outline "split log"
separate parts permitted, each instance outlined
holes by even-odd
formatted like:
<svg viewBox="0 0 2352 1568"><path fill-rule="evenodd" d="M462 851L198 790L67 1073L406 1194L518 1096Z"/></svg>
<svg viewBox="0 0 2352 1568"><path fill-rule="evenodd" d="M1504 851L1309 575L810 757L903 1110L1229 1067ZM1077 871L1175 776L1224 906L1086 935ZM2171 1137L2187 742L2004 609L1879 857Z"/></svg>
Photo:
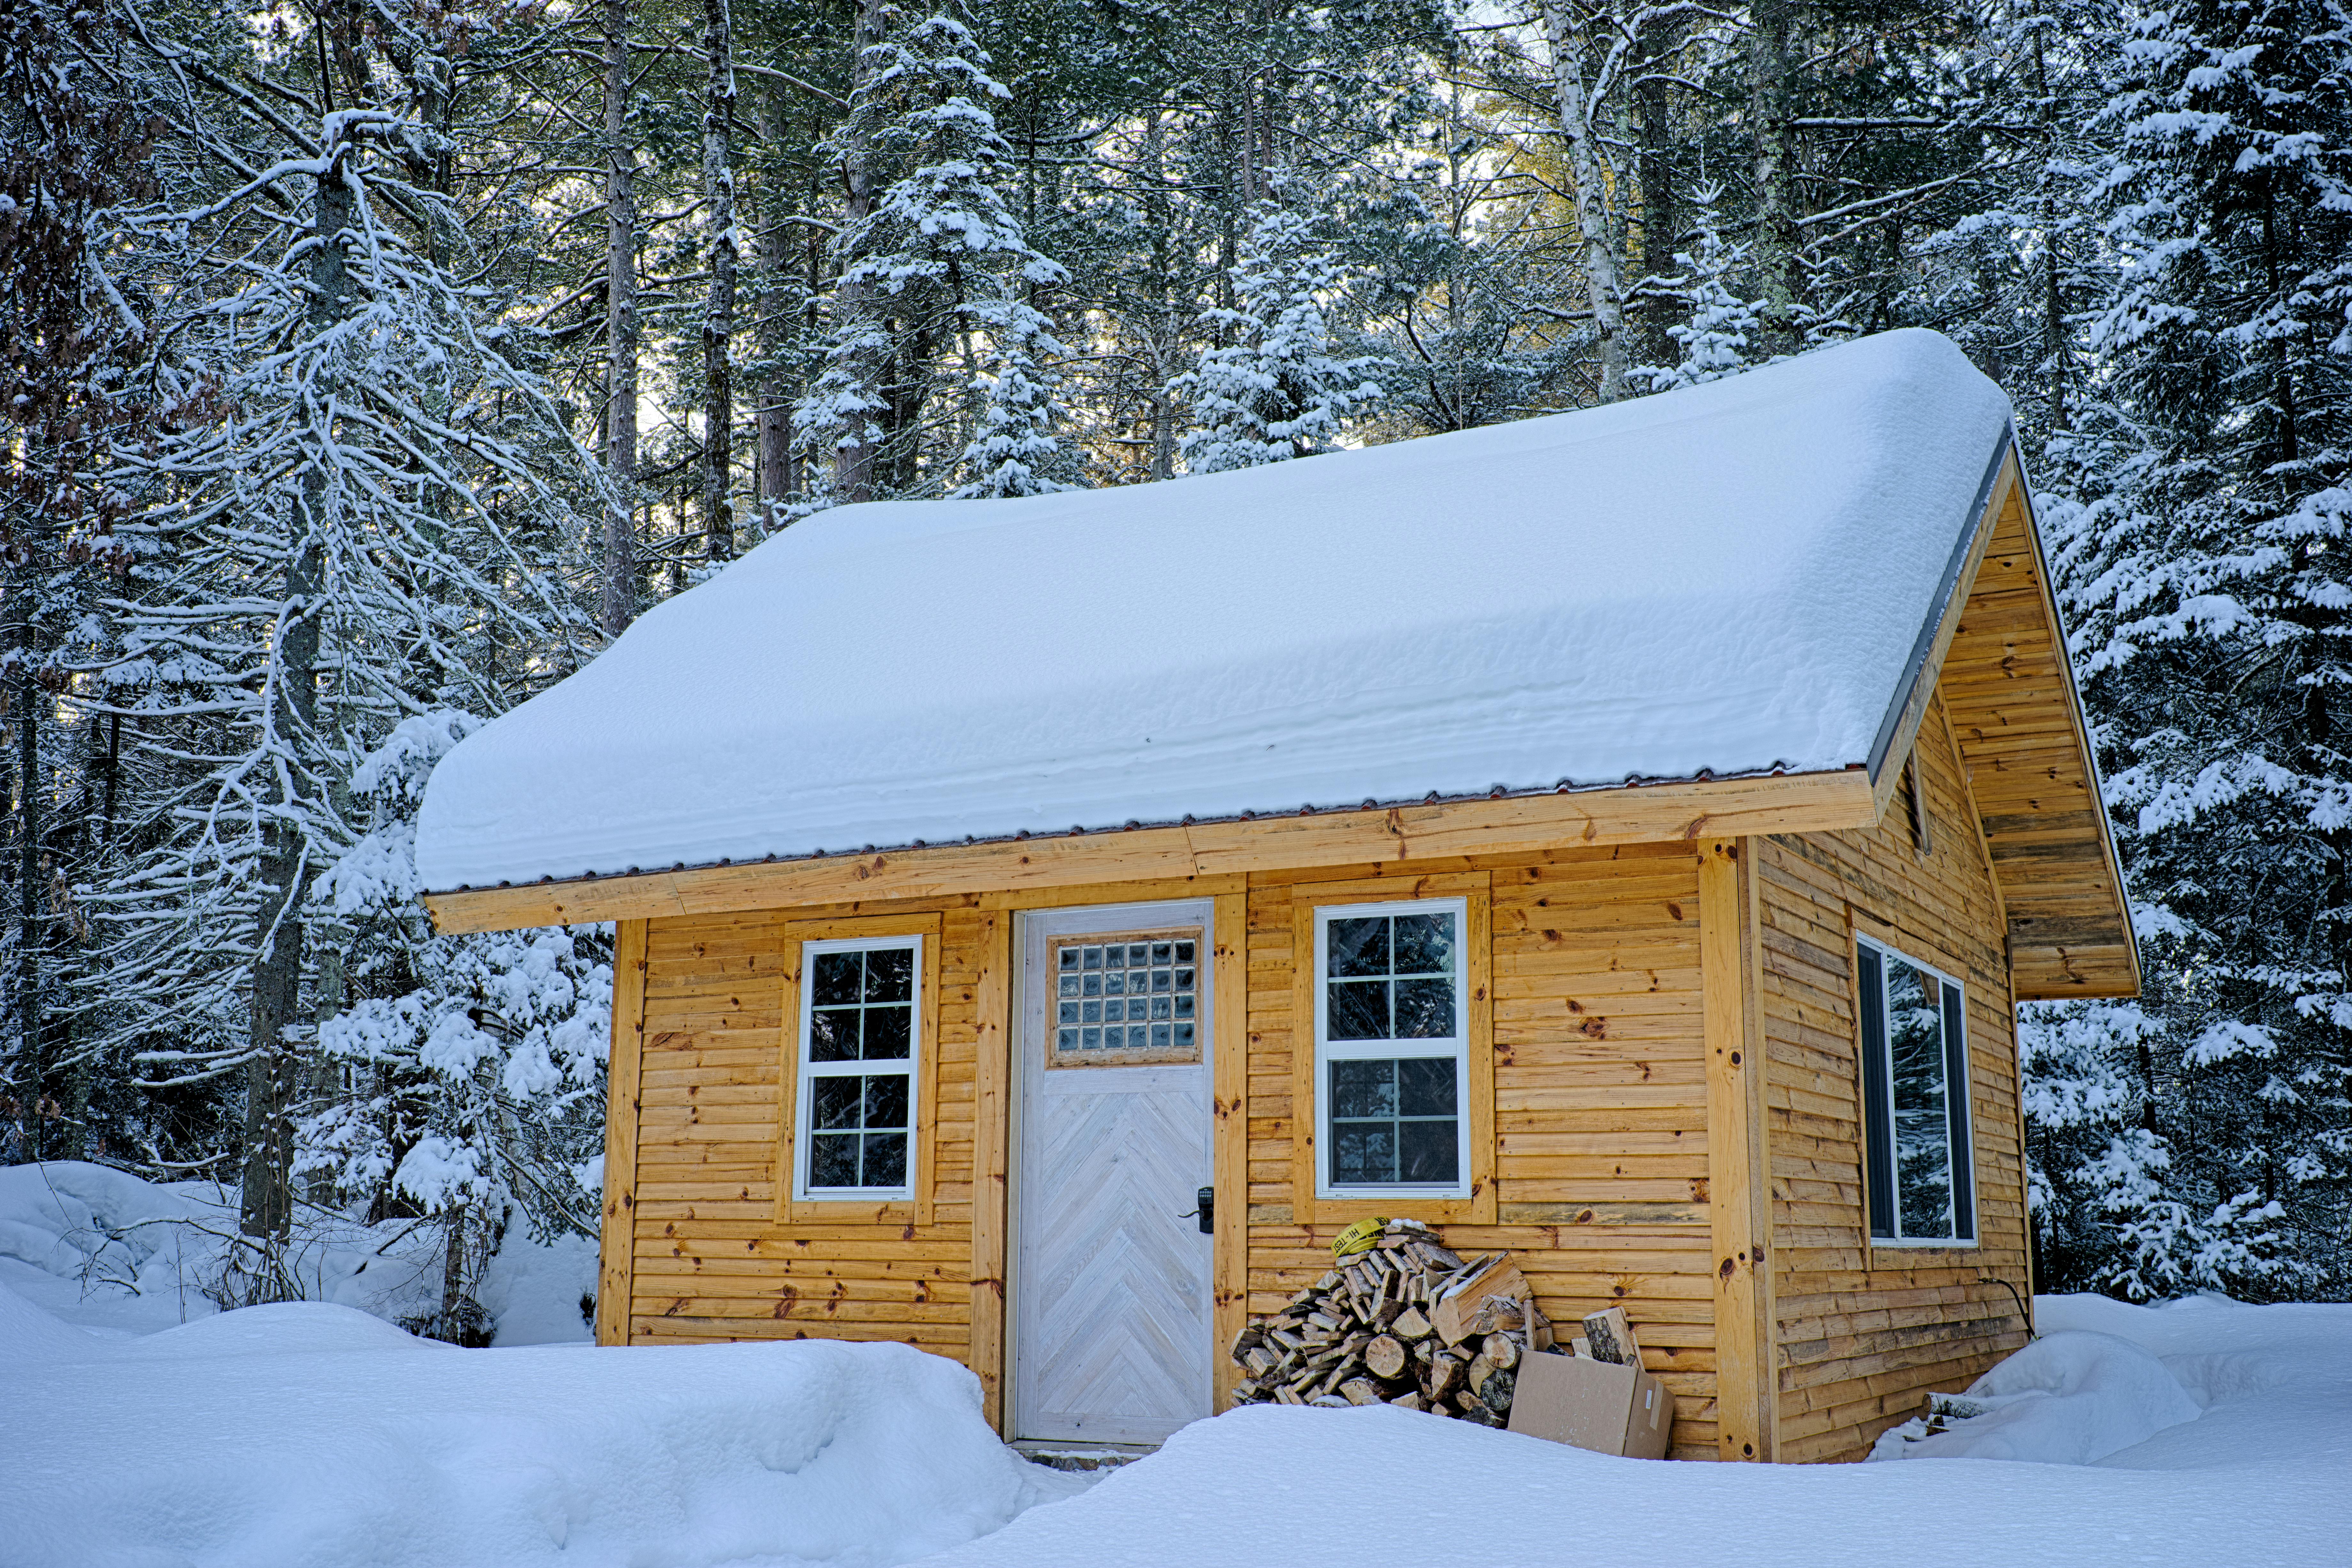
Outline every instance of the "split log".
<svg viewBox="0 0 2352 1568"><path fill-rule="evenodd" d="M1599 1362L1638 1366L1642 1364L1641 1348L1622 1309L1614 1306L1586 1316L1582 1322L1591 1358Z"/></svg>
<svg viewBox="0 0 2352 1568"><path fill-rule="evenodd" d="M1342 1384L1338 1392L1351 1405L1363 1405L1383 1402L1381 1391L1370 1378L1354 1378Z"/></svg>

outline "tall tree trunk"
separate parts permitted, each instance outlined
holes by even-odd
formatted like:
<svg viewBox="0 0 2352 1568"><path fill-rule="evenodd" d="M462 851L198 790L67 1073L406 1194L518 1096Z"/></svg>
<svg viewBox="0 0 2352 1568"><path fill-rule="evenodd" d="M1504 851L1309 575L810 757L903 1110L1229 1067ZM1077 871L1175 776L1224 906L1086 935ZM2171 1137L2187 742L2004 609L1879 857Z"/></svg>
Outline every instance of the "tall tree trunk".
<svg viewBox="0 0 2352 1568"><path fill-rule="evenodd" d="M2053 212L2045 222L2042 277L2045 373L2051 428L2062 431L2070 428L2066 351L2058 224ZM2051 126L2052 103L2042 35L2036 31L2032 42L2039 121L2046 132ZM2046 164L2042 178L2049 178Z"/></svg>
<svg viewBox="0 0 2352 1568"><path fill-rule="evenodd" d="M1675 246L1682 228L1674 170L1675 133L1667 71L1660 68L1680 45L1685 30L1684 17L1673 16L1653 22L1641 40L1640 50L1644 69L1636 88L1639 125L1638 174L1641 198L1642 267L1650 275L1667 275L1675 270ZM1643 353L1649 364L1673 364L1680 357L1680 348L1667 330L1682 321L1680 302L1668 290L1653 290L1641 307Z"/></svg>
<svg viewBox="0 0 2352 1568"><path fill-rule="evenodd" d="M1762 296L1765 346L1774 353L1793 353L1800 346L1796 315L1801 294L1798 268L1799 234L1792 182L1794 174L1790 107L1790 56L1793 0L1757 0L1751 8L1748 50L1757 226L1753 256Z"/></svg>
<svg viewBox="0 0 2352 1568"><path fill-rule="evenodd" d="M265 697L268 742L279 754L283 789L266 828L259 873L263 892L257 930L257 962L254 969L241 1210L241 1226L247 1236L283 1240L290 1226L291 1104L296 1076L285 1037L299 1000L305 939L302 902L310 873L305 777L314 751L328 480L323 466L315 463L303 474L298 536L289 553L272 675ZM338 139L328 147L328 167L317 182L317 238L310 258L310 327L320 331L347 315L350 304L342 237L353 216L352 195L344 180L343 162L352 143Z"/></svg>
<svg viewBox="0 0 2352 1568"><path fill-rule="evenodd" d="M1615 253L1609 236L1600 152L1595 143L1582 75L1583 34L1568 12L1568 0L1545 0L1544 9L1563 132L1569 147L1574 205L1582 244L1583 268L1598 338L1600 402L1614 402L1624 395L1627 363L1622 288Z"/></svg>
<svg viewBox="0 0 2352 1568"><path fill-rule="evenodd" d="M704 0L704 43L709 76L702 127L702 181L705 199L710 285L702 328L705 419L702 495L708 559L716 563L732 559L734 546L730 483L732 418L732 380L730 351L736 310L736 273L740 261L730 148L735 97L729 0Z"/></svg>
<svg viewBox="0 0 2352 1568"><path fill-rule="evenodd" d="M864 103L872 81L867 52L881 40L886 24L884 0L859 0L854 35L852 110L844 136L844 233L853 234L870 217L875 192ZM853 503L874 499L878 456L871 412L862 408L835 453L835 491L841 502ZM879 404L887 365L869 338L856 353L861 392L869 404ZM845 278L835 289L836 329L863 316L870 307L863 282Z"/></svg>
<svg viewBox="0 0 2352 1568"><path fill-rule="evenodd" d="M761 182L764 223L759 247L761 290L759 301L761 376L755 395L758 450L758 491L762 526L771 531L779 526L786 500L799 489L789 418L786 313L791 302L786 282L792 258L789 244L790 217L782 180L772 178ZM780 148L781 114L773 91L761 95L761 139L772 153Z"/></svg>
<svg viewBox="0 0 2352 1568"><path fill-rule="evenodd" d="M41 897L46 879L40 868L44 789L39 761L39 710L46 699L36 672L38 625L36 602L39 553L36 545L31 564L20 574L15 595L15 665L9 695L16 720L19 853L16 1006L28 1157L37 1159L50 1153L44 1123L48 1085L44 1041Z"/></svg>
<svg viewBox="0 0 2352 1568"><path fill-rule="evenodd" d="M608 200L606 468L612 491L604 521L599 625L608 636L618 636L633 620L637 600L635 521L637 429L639 328L635 302L637 229L635 182L635 156L628 133L629 50L630 26L629 0L605 0L604 132Z"/></svg>

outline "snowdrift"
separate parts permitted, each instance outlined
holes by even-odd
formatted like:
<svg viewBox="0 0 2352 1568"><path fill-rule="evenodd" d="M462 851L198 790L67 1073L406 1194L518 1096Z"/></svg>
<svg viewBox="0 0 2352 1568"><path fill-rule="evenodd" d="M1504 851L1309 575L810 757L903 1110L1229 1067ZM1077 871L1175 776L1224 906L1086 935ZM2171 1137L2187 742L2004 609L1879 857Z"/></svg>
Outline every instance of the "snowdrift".
<svg viewBox="0 0 2352 1568"><path fill-rule="evenodd" d="M471 1352L422 1341L350 1308L305 1302L231 1311L142 1338L103 1340L62 1324L0 1288L0 1563L5 1568L212 1563L248 1568L439 1568L730 1563L877 1565L903 1562L998 1528L1032 1503L1078 1490L1082 1482L1023 1462L983 1423L978 1382L960 1365L900 1346L825 1342L626 1349L563 1346Z"/></svg>
<svg viewBox="0 0 2352 1568"><path fill-rule="evenodd" d="M0 1166L0 1284L63 1322L103 1334L150 1333L213 1314L218 1309L206 1293L238 1224L234 1194L205 1181L156 1184L111 1168L75 1161ZM368 1226L307 1210L299 1224L289 1262L309 1296L394 1321L431 1312L439 1303L443 1258L437 1233L397 1220ZM578 1236L535 1243L518 1223L479 1281L478 1293L501 1346L588 1341L591 1336L582 1300L595 1288L596 1243Z"/></svg>
<svg viewBox="0 0 2352 1568"><path fill-rule="evenodd" d="M1157 1457L1112 1474L1091 1491L934 1559L936 1568L1255 1568L1269 1563L1359 1568L1728 1563L1749 1568L1981 1568L1984 1563L2063 1563L2068 1568L2334 1568L2347 1561L2340 1523L2343 1478L2352 1472L2352 1306L2248 1308L2189 1302L2156 1310L2064 1297L2039 1304L2046 1338L1984 1379L2016 1412L1979 1436L2021 1458L1947 1457L1929 1463L1789 1467L1659 1463L1606 1458L1511 1434L1378 1406L1342 1411L1252 1405L1181 1431ZM2085 1465L2080 1457L2143 1433L2141 1439Z"/></svg>

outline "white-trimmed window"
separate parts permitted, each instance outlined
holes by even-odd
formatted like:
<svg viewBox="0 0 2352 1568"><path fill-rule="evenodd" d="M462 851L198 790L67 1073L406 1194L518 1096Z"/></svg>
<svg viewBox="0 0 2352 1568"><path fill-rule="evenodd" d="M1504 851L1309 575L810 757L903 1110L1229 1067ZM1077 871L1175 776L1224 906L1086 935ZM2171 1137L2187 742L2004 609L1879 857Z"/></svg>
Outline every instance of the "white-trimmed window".
<svg viewBox="0 0 2352 1568"><path fill-rule="evenodd" d="M1870 938L1856 939L1861 996L1866 1190L1871 1236L1878 1245L1972 1245L1976 1239L1964 991L1956 979Z"/></svg>
<svg viewBox="0 0 2352 1568"><path fill-rule="evenodd" d="M799 1023L796 1196L806 1198L903 1198L912 1195L912 1142L917 1125L917 1058L921 1033L921 936L807 941L803 951L802 1015Z"/></svg>
<svg viewBox="0 0 2352 1568"><path fill-rule="evenodd" d="M1464 956L1466 902L1456 900L1319 907L1315 917L1315 1013L1317 1101L1322 1154L1317 1186L1321 1196L1468 1196L1467 1020Z"/></svg>

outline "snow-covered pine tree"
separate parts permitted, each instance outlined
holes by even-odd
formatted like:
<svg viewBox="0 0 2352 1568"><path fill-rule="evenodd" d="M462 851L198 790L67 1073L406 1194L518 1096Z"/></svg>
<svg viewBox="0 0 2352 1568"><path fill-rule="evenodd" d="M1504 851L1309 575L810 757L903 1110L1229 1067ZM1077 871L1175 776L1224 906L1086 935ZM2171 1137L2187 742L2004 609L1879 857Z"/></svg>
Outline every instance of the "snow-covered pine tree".
<svg viewBox="0 0 2352 1568"><path fill-rule="evenodd" d="M1187 406L1192 427L1179 443L1187 470L1198 474L1250 467L1327 451L1337 444L1346 419L1371 411L1381 395L1373 361L1337 354L1325 304L1353 280L1323 222L1307 213L1304 184L1295 180L1280 182L1279 195L1255 206L1231 274L1234 304L1202 311L1201 321L1225 341L1202 351L1194 368L1171 382L1169 393Z"/></svg>
<svg viewBox="0 0 2352 1568"><path fill-rule="evenodd" d="M417 1331L455 1342L481 1342L486 1321L473 1294L483 1268L519 1218L539 1241L567 1231L593 1237L612 983L609 927L436 936L422 905L414 857L415 818L434 766L482 721L460 710L436 710L404 718L351 774L348 792L371 815L369 828L314 884L315 912L348 934L341 943L343 982L353 999L319 1026L320 1086L298 1124L295 1173L324 1177L360 1220L415 1213L443 1232L445 1262L440 1312Z"/></svg>
<svg viewBox="0 0 2352 1568"><path fill-rule="evenodd" d="M152 448L126 450L116 479L145 510L118 532L152 567L120 604L124 651L108 677L142 721L142 749L173 763L152 852L96 898L106 970L91 996L163 1081L246 1072L246 1225L266 1251L290 1216L291 1111L314 1014L339 1005L330 965L315 997L307 991L308 888L356 837L341 781L401 717L456 701L495 712L526 682L561 672L587 626L572 581L586 563L577 520L599 505L591 467L558 417L490 291L456 280L479 266L466 251L461 215L445 194L409 178L413 154L431 166L435 132L392 110L329 112L311 136L218 200L148 224L156 247L201 258L210 239L232 237L247 259L215 297L192 274L149 374L184 412L184 426ZM253 1289L283 1289L264 1268Z"/></svg>
<svg viewBox="0 0 2352 1568"><path fill-rule="evenodd" d="M2352 109L2339 89L2344 35L2313 6L2195 3L2128 16L2111 114L2117 142L2099 172L2105 242L2120 253L2088 332L2102 372L2078 396L2071 428L2049 440L2053 565L2100 746L2148 971L2140 1007L2060 1016L2082 1065L2037 1086L2122 1080L2131 1098L2122 1126L2093 1129L2044 1179L2079 1181L2109 1216L2086 1283L2147 1292L2194 1285L2261 1298L2341 1295L2352 1287L2352 714L2347 475L2352 441Z"/></svg>
<svg viewBox="0 0 2352 1568"><path fill-rule="evenodd" d="M1718 224L1722 186L1707 184L1691 192L1696 237L1693 249L1675 255L1683 276L1667 285L1687 300L1687 317L1682 324L1666 328L1667 334L1684 353L1674 365L1642 366L1630 373L1630 379L1655 392L1695 384L1735 374L1768 358L1762 349L1764 316L1760 304L1738 293L1731 285L1745 260L1746 247L1726 244Z"/></svg>
<svg viewBox="0 0 2352 1568"><path fill-rule="evenodd" d="M793 411L794 428L812 449L820 475L805 510L843 500L945 493L961 481L962 494L1022 494L1054 487L1062 452L1051 433L1054 394L1050 358L1062 351L1028 292L1064 281L1065 270L1034 249L998 188L1011 153L987 106L1007 94L988 74L988 55L961 22L940 13L915 22L868 48L838 143L855 152L865 178L887 184L835 242L841 270L831 297L829 332L818 374Z"/></svg>

